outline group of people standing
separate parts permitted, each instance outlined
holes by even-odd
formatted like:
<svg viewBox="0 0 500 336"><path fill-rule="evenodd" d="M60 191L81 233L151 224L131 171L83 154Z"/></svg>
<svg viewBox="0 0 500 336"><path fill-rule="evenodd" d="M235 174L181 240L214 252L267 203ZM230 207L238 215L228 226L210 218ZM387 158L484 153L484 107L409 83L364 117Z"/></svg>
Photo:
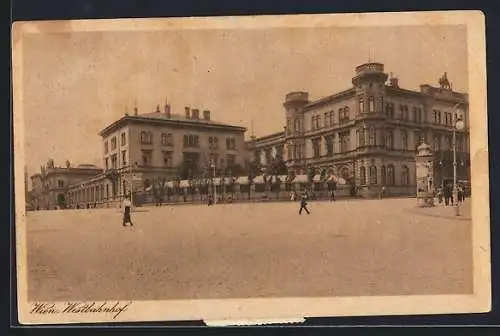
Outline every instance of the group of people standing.
<svg viewBox="0 0 500 336"><path fill-rule="evenodd" d="M445 184L445 185L438 188L437 192L437 196L439 204L442 204L444 199L444 204L445 206L454 205L455 203L453 189L453 184ZM465 200L466 194L465 187L461 185L457 185L457 200L455 200L459 203L463 202Z"/></svg>

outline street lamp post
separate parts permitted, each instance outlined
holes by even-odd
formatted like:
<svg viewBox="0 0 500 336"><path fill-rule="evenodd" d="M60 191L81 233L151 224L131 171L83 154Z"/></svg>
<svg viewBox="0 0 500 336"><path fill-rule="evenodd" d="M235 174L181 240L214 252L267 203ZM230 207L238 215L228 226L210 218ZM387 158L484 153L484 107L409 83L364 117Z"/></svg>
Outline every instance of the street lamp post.
<svg viewBox="0 0 500 336"><path fill-rule="evenodd" d="M453 199L455 211L455 216L460 216L459 207L458 197L457 178L457 171L456 148L456 131L464 129L464 122L459 117L457 112L455 112L454 117L454 123L452 131L453 151ZM458 106L458 103L454 106L455 110Z"/></svg>
<svg viewBox="0 0 500 336"><path fill-rule="evenodd" d="M212 180L212 184L214 195L214 204L216 204L217 200L216 188L215 183L216 172L215 168L216 168L214 163L212 161L211 166L213 174Z"/></svg>

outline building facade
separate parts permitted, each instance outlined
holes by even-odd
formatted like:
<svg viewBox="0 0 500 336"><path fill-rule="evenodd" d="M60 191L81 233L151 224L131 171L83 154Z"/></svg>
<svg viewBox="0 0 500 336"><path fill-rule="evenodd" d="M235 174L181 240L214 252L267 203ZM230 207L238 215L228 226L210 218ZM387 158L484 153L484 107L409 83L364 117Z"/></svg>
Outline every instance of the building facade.
<svg viewBox="0 0 500 336"><path fill-rule="evenodd" d="M242 127L220 123L212 120L210 111L206 110L202 111L185 107L184 114L172 114L170 104L165 104L162 111L158 105L155 112L140 114L135 107L133 115L126 115L109 125L100 132L102 143L103 173L79 184L72 185L70 189L70 198L74 204L91 203L99 204L119 202L132 190L143 194L149 192L155 184L174 179L194 178L215 170L218 175L231 174L231 170L241 170L245 162L244 133L246 129Z"/></svg>
<svg viewBox="0 0 500 336"><path fill-rule="evenodd" d="M68 161L64 167L55 166L51 159L46 166L42 166L40 172L31 176L32 188L30 194L31 194L32 204L34 209L42 209L51 210L57 208L65 208L71 205L68 197L68 193L72 185L79 183L102 173L102 169L94 165L88 164L83 164L76 166L72 166Z"/></svg>
<svg viewBox="0 0 500 336"><path fill-rule="evenodd" d="M417 147L423 140L434 149L436 186L453 178L452 153L452 132L456 119L464 120L465 128L456 132L457 164L458 180L470 180L468 94L453 91L446 74L439 81L440 87L423 84L418 92L400 88L397 78L384 72L384 65L379 63L368 63L356 67L351 88L315 101L310 101L308 92L292 92L286 95L284 103L285 125L284 132L250 140L246 143L252 157L263 167L273 160L273 153L282 153L290 173L303 174L311 167L318 173L324 171L338 175L357 187L360 194L368 196L378 195L383 185L390 194L415 195L415 155Z"/></svg>

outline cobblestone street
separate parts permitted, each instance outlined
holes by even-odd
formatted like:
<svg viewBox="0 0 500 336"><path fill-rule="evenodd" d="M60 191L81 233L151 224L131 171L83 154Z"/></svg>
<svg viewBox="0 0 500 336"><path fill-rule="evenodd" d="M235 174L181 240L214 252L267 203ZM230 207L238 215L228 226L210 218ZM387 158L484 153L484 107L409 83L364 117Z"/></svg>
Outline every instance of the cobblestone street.
<svg viewBox="0 0 500 336"><path fill-rule="evenodd" d="M203 205L170 206L142 208L132 214L135 227L121 227L121 209L103 209L29 212L27 222L28 266L28 299L32 301L75 300L146 300L165 299L330 296L429 294L463 294L472 292L471 222L466 215L456 219L452 215L453 208L415 209L415 199L385 199L310 203L311 214L298 215L299 203L262 203L207 206ZM461 211L468 211L466 202Z"/></svg>

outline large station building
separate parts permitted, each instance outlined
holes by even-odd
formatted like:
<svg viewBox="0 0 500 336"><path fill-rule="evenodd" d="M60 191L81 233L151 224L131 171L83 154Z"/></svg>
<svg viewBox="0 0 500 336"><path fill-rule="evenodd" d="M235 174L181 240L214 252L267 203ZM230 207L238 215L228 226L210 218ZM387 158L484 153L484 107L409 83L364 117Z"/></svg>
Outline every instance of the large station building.
<svg viewBox="0 0 500 336"><path fill-rule="evenodd" d="M378 194L383 185L391 195L415 195L415 159L416 147L423 141L430 145L435 155L435 180L437 185L453 178L452 143L452 132L456 118L464 120L465 128L457 133L457 172L459 180L470 180L468 95L454 91L445 73L439 80L440 87L422 84L419 91L405 89L400 86L397 78L384 72L384 65L379 63L367 63L357 67L349 88L321 99L310 101L308 92L291 92L286 95L283 104L284 127L283 131L258 138L253 137L246 144L251 158L264 167L280 156L286 161L289 172L304 174L310 166L317 172L324 170L342 177L358 188L360 193L368 196Z"/></svg>
<svg viewBox="0 0 500 336"><path fill-rule="evenodd" d="M102 139L102 164L104 168L102 172L82 182L71 185L68 193L70 206L85 206L89 204L99 206L109 206L122 200L130 191L146 193L157 182L161 183L176 178L185 178L201 174L205 171L215 169L217 174L227 173L234 167L243 167L245 163L244 134L246 128L222 123L212 120L210 111L185 107L183 115L172 113L170 104L166 104L162 110L159 105L154 112L140 114L136 107L132 115L127 114L104 128L99 134ZM183 169L186 176L178 176Z"/></svg>

